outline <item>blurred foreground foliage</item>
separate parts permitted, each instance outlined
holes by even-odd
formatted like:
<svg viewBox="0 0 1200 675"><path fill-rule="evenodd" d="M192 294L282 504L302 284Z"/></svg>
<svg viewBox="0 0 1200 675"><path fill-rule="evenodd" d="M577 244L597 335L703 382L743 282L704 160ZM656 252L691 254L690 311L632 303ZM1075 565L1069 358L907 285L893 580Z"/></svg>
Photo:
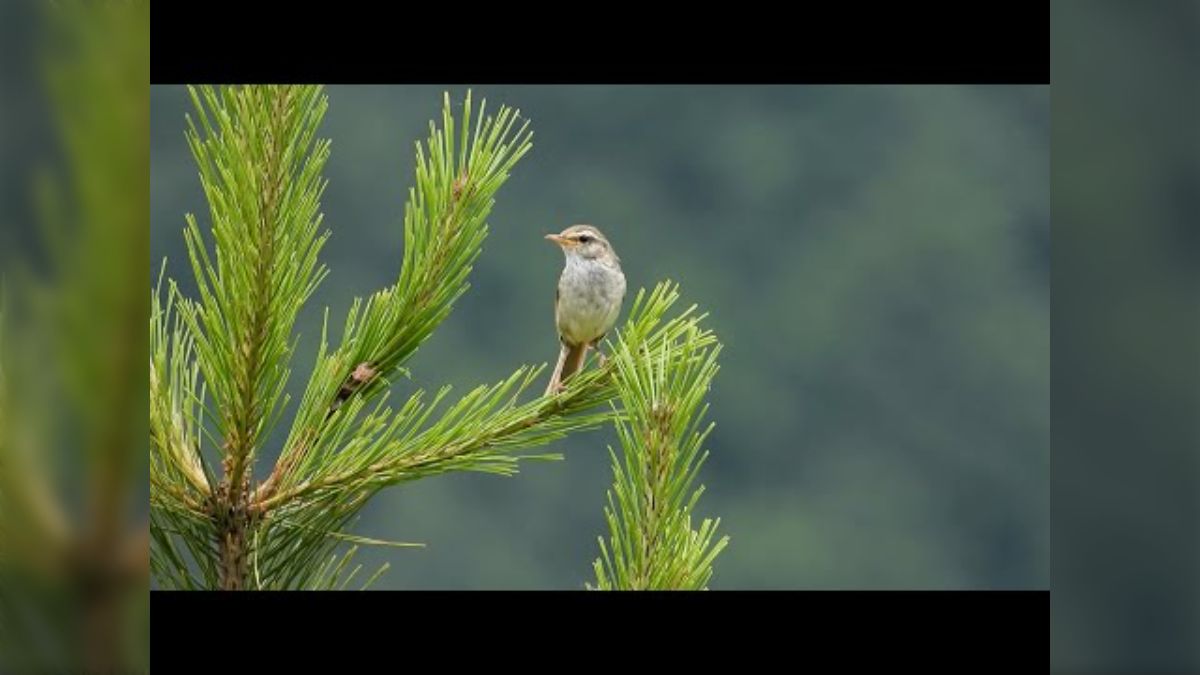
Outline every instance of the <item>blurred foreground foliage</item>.
<svg viewBox="0 0 1200 675"><path fill-rule="evenodd" d="M103 3L77 2L35 3L36 47L23 66L34 65L41 90L24 93L46 104L57 146L40 153L37 171L23 167L36 215L35 222L17 223L32 244L4 251L0 326L0 662L7 672L135 672L148 670L148 617L149 542L146 505L144 323L148 311L141 270L147 251L149 180L148 152L149 2L129 0Z"/></svg>

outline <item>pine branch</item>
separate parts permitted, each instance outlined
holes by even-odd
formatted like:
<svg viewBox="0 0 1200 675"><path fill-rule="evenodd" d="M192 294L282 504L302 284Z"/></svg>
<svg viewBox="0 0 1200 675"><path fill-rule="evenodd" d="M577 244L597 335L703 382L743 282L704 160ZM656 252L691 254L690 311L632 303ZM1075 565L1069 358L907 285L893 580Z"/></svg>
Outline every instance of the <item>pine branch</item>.
<svg viewBox="0 0 1200 675"><path fill-rule="evenodd" d="M720 521L703 520L698 531L691 528L691 515L704 487L688 492L707 454L699 451L712 426L699 430L707 409L704 398L718 369L717 357L722 347L709 334L692 325L677 341L659 343L648 349L622 338L612 360L616 369L616 384L626 414L616 422L622 449L621 458L609 448L615 479L605 512L610 532L609 544L600 538L601 557L594 562L597 590L704 590L711 575L711 562L728 543L728 537L713 541Z"/></svg>
<svg viewBox="0 0 1200 675"><path fill-rule="evenodd" d="M362 409L361 401L353 404L330 420L336 431L328 437L341 440L317 447L299 472L309 477L257 504L256 522L267 528L279 517L298 523L317 522L306 529L311 531L340 529L372 495L389 486L452 471L481 471L512 476L521 459L559 459L556 455L520 454L576 432L598 428L620 413L603 407L615 397L612 360L607 365L590 368L571 380L567 389L556 396L537 396L521 404L520 400L535 386L544 367L522 367L504 381L472 390L431 422L435 408L446 398L449 389L444 389L426 406L423 392L417 392L396 412L378 406L352 432L349 417ZM696 327L704 317L696 314L694 306L669 319L665 317L679 297L677 285L663 281L650 294L640 291L622 332L628 342L653 351L691 334L697 345L711 344L711 334ZM263 553L273 576L285 568L303 571L329 547L325 540L292 532L277 532L272 538L279 547Z"/></svg>
<svg viewBox="0 0 1200 675"><path fill-rule="evenodd" d="M211 390L217 411L216 424L222 438L223 476L214 494L218 544L223 560L223 586L239 587L246 577L246 541L249 469L263 433L273 423L287 380L292 326L300 309L326 273L316 258L328 234L320 234L319 198L326 184L319 173L329 154L329 141L313 141L327 104L319 87L264 87L190 89L201 127L189 119L188 139L210 207L215 254L214 265L196 219L189 214L186 240L201 299L197 302L182 301L178 304L207 387Z"/></svg>
<svg viewBox="0 0 1200 675"><path fill-rule="evenodd" d="M255 498L268 500L277 489L295 481L294 471L331 431L330 419L351 397L369 400L385 392L389 381L450 312L453 304L468 288L467 279L488 232L486 220L494 204L494 195L507 179L514 164L532 148L528 121L516 128L519 112L502 106L494 118L485 115L486 101L481 105L471 134L472 103L469 92L463 108L464 119L457 133L448 94L444 100L442 129L430 124L430 135L424 147L417 143L416 186L410 190L404 221L404 253L398 282L372 295L365 304L356 299L347 317L341 346L330 354L323 333L321 351L282 458Z"/></svg>
<svg viewBox="0 0 1200 675"><path fill-rule="evenodd" d="M347 446L329 445L314 453L304 468L313 471L308 479L257 504L260 512L328 490L360 489L369 486L381 487L450 470L477 469L509 474L515 472L515 460L507 453L543 445L575 431L594 428L613 418L607 413L580 414L610 400L615 393L610 378L612 363L574 379L574 385L557 396L542 396L522 405L516 402L537 379L543 368L521 367L507 379L494 385L476 388L450 407L436 423L422 430L421 425L450 390L444 388L427 407L420 402L425 392L417 391L397 415L386 409L370 414ZM663 282L644 303L640 292L624 332L640 340L646 349L656 349L694 330L700 317L691 316L691 310L662 325L663 316L678 297L676 286ZM699 332L694 339L706 344L710 334Z"/></svg>
<svg viewBox="0 0 1200 675"><path fill-rule="evenodd" d="M222 488L234 508L242 499L248 468L260 438L278 404L286 384L292 326L299 311L326 273L316 258L328 234L317 235L322 218L318 213L320 196L326 184L319 174L329 154L329 142L313 140L328 103L318 87L264 87L190 89L201 128L189 118L188 140L199 167L202 186L209 203L216 264L210 258L197 220L189 214L186 241L202 301L181 303L182 315L190 328L206 383L213 393L223 445L225 475Z"/></svg>

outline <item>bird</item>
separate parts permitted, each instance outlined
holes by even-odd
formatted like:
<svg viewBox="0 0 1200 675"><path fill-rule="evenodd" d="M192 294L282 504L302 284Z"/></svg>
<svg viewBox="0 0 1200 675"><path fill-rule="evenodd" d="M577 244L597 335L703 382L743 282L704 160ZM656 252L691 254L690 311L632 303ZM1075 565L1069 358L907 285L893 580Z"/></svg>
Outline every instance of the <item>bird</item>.
<svg viewBox="0 0 1200 675"><path fill-rule="evenodd" d="M620 313L626 291L626 280L615 250L598 228L587 224L575 224L556 234L547 234L544 238L558 244L565 256L565 263L558 281L555 299L555 321L561 347L557 364L545 395L556 394L562 390L567 379L583 367L589 348L596 348L603 362L605 358L599 346L600 342L613 327Z"/></svg>

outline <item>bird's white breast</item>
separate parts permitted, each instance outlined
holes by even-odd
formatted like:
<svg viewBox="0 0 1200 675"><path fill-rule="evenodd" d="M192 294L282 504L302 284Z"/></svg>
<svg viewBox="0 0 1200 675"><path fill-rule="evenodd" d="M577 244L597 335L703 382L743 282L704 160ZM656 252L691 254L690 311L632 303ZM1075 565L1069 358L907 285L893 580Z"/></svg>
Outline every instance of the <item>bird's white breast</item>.
<svg viewBox="0 0 1200 675"><path fill-rule="evenodd" d="M625 278L619 267L606 264L596 260L589 260L574 256L569 256L560 278L557 317L559 333L563 339L573 344L580 344L593 341L608 332L617 321L625 291Z"/></svg>

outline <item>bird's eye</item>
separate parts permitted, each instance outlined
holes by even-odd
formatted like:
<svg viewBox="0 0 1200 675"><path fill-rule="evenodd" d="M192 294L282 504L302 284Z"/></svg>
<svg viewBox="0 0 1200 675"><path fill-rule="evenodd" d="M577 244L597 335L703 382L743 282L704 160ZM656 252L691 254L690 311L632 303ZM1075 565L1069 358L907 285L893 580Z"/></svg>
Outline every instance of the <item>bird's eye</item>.
<svg viewBox="0 0 1200 675"><path fill-rule="evenodd" d="M591 235L583 234L578 237L578 241L585 244L590 242L594 239Z"/></svg>

